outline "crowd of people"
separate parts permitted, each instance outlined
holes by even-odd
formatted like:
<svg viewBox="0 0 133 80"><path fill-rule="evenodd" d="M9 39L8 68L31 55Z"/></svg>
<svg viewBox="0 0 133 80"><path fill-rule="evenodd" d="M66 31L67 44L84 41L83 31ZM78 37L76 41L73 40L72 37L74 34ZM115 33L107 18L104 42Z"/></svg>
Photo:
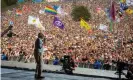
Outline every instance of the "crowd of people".
<svg viewBox="0 0 133 80"><path fill-rule="evenodd" d="M76 63L94 64L94 68L99 69L103 64L105 68L106 67L113 64L112 60L118 61L116 60L120 59L126 62L130 62L131 59L133 59L133 42L132 44L133 36L133 15L128 15L124 14L122 19L118 22L116 20L113 24L113 30L112 32L108 30L107 32L98 29L98 26L101 24L107 25L109 29L110 23L106 15L107 14L99 14L96 12L96 8L100 6L103 11L104 9L109 7L110 3L108 0L77 0L79 1L71 2L65 2L43 3L35 3L27 2L23 4L19 4L19 6L10 10L2 12L1 15L2 22L1 25L2 32L6 29L7 29L11 20L13 21L13 27L12 32L18 36L7 37L9 36L5 35L1 39L1 45L2 55L6 56L6 59L4 56L4 60L12 60L13 57L16 57L15 61L21 61L22 59L26 62L34 62L34 56L33 56L35 40L37 37L37 33L42 32L46 37L46 45L45 45L48 49L48 50L44 52L44 56L43 56L45 65L46 64L50 64L51 62L50 61L54 62L54 66L60 64L60 59L65 55L71 55L75 62ZM92 32L89 32L85 30L86 29L80 27L80 22L76 22L72 20L71 12L73 8L74 5L81 5L85 6L89 9L91 14L91 18L88 22L89 24L92 28ZM39 10L43 9L47 5L60 5L65 12L69 14L65 15L56 15L61 19L66 29L62 30L54 26L53 27L53 23L54 15L48 14L47 13L43 14L39 14ZM28 25L28 16L30 15L34 16L39 17L39 18L42 24L46 29L47 30L43 31L31 25ZM18 8L22 8L24 4L26 6L30 9L28 11L24 10L22 15L20 16L16 16L15 10ZM117 13L116 12L116 16L119 17ZM118 4L117 0L115 4ZM116 5L117 8L120 5Z"/></svg>

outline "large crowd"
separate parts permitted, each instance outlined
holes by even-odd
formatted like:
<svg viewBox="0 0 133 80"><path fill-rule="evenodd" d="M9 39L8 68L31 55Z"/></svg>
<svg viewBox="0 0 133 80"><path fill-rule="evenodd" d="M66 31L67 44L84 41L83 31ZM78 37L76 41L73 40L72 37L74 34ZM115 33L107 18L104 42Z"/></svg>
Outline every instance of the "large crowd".
<svg viewBox="0 0 133 80"><path fill-rule="evenodd" d="M110 4L108 0L78 0L78 1L71 3L73 2L63 2L45 3L41 3L39 4L27 2L23 4L19 4L19 8L22 8L23 6L24 5L31 9L27 10L29 11L24 11L22 15L20 16L16 16L15 11L18 8L14 8L10 10L2 12L1 15L2 21L1 26L2 32L9 27L9 20L13 20L13 33L14 33L19 36L14 36L10 38L6 35L3 36L5 37L1 37L1 46L2 54L0 55L4 55L3 54L7 56L8 60L12 60L12 57L17 57L16 61L21 61L21 58L23 58L25 62L29 62L34 61L34 55L33 57L34 48L34 44L38 33L41 32L45 35L47 39L46 42L46 46L48 50L44 52L44 56L43 57L46 64L50 64L50 61L59 60L65 55L69 55L73 58L76 63L87 63L94 64L98 62L100 63L98 64L107 64L112 65L112 60L118 61L116 60L120 59L127 62L129 62L133 57L133 43L131 43L131 40L133 40L133 15L128 15L124 14L123 17L120 22L117 22L117 21L113 23L113 31L108 31L106 32L98 29L98 26L101 24L107 25L109 29L110 23L105 13L99 14L95 11L97 7L101 7L103 11L104 10L109 7ZM80 27L80 22L76 22L72 20L71 13L74 4L86 6L90 11L91 15L91 19L87 22L92 28L92 32L89 32L85 30L86 29ZM65 25L65 29L63 30L60 29L54 26L53 27L53 22L54 16L50 14L44 13L46 14L39 14L39 10L43 9L47 5L60 5L64 11L68 13L67 15L57 15L63 23ZM42 24L46 29L47 30L43 31L31 25L28 25L28 16L30 15L39 17L40 20ZM117 8L120 5L116 5ZM115 16L119 17L118 14ZM118 2L115 3L118 4Z"/></svg>

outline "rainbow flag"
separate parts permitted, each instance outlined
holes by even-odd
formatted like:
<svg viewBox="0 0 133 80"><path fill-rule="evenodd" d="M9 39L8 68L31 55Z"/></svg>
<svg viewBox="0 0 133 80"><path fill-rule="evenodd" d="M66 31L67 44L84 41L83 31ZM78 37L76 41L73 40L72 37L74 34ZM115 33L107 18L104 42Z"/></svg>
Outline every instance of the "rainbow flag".
<svg viewBox="0 0 133 80"><path fill-rule="evenodd" d="M58 14L57 13L57 12L53 7L49 6L45 6L45 12L50 13L54 15Z"/></svg>

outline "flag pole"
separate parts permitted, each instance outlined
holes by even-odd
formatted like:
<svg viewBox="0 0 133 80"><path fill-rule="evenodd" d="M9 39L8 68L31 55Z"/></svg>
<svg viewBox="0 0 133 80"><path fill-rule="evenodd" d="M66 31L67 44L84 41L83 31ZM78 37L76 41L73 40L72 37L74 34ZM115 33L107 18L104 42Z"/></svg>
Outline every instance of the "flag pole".
<svg viewBox="0 0 133 80"><path fill-rule="evenodd" d="M80 27L80 41L81 39L81 32L82 30L80 25ZM80 23L81 25L81 21L82 17L80 17Z"/></svg>
<svg viewBox="0 0 133 80"><path fill-rule="evenodd" d="M112 33L113 29L113 21L111 19L110 24L110 30Z"/></svg>

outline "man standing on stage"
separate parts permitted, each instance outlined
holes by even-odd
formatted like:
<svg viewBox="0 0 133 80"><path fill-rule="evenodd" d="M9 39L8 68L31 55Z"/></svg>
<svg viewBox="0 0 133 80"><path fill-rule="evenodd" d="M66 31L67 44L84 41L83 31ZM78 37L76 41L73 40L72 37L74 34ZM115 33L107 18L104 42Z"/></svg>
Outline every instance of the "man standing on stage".
<svg viewBox="0 0 133 80"><path fill-rule="evenodd" d="M42 71L43 57L44 50L43 46L45 42L45 39L43 34L41 32L40 34L39 32L38 37L35 42L35 46L34 53L35 60L37 65L36 64L35 78L44 78L42 75Z"/></svg>

